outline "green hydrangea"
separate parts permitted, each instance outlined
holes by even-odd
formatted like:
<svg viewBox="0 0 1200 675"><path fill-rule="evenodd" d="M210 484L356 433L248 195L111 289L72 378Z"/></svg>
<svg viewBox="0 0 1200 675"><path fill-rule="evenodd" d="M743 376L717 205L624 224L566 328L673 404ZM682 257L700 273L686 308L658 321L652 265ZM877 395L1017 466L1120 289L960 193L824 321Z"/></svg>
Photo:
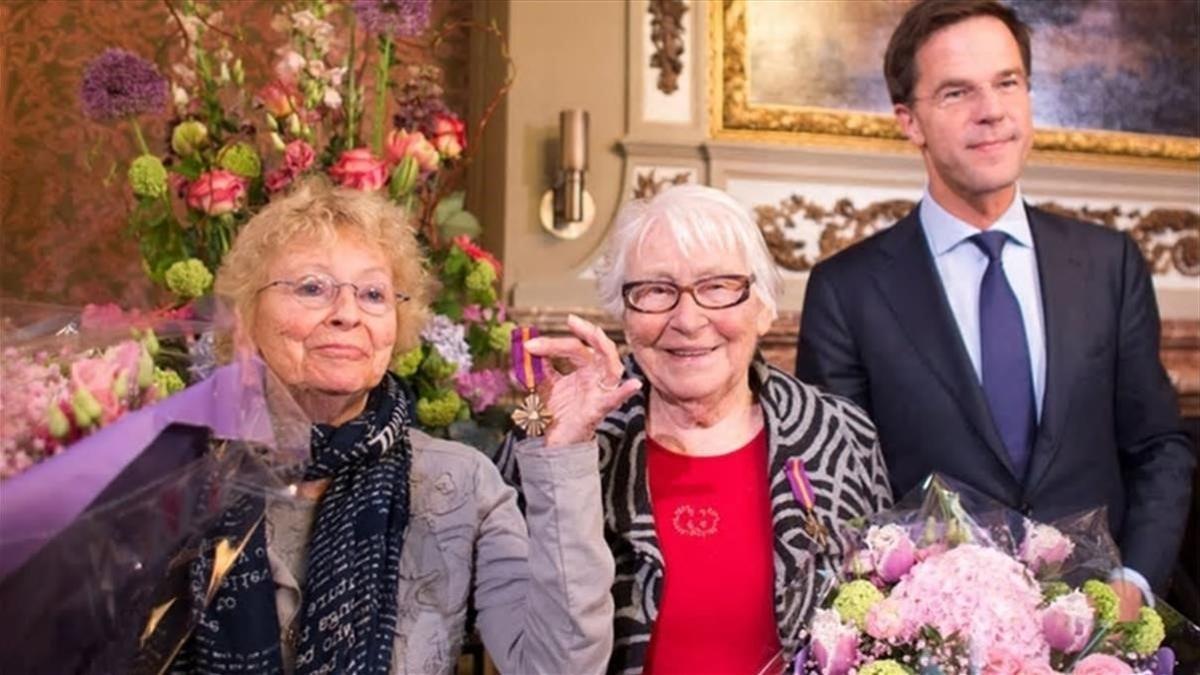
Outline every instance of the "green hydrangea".
<svg viewBox="0 0 1200 675"><path fill-rule="evenodd" d="M134 194L140 197L159 198L165 195L168 189L168 178L167 171L161 160L155 155L144 154L134 159L128 170L128 180Z"/></svg>
<svg viewBox="0 0 1200 675"><path fill-rule="evenodd" d="M1165 629L1163 621L1159 614L1151 607L1142 607L1139 611L1137 619L1131 625L1127 632L1127 645L1135 653L1144 656L1150 655L1158 649L1165 636Z"/></svg>
<svg viewBox="0 0 1200 675"><path fill-rule="evenodd" d="M431 350L430 354L424 361L421 366L421 371L434 380L441 380L455 375L458 371L458 366L446 360L435 350Z"/></svg>
<svg viewBox="0 0 1200 675"><path fill-rule="evenodd" d="M217 160L219 166L239 176L250 179L258 177L261 172L261 160L256 150L250 144L243 142L238 142L223 148L218 155Z"/></svg>
<svg viewBox="0 0 1200 675"><path fill-rule="evenodd" d="M208 133L207 127L201 122L194 120L187 120L177 125L172 131L171 142L172 150L181 157L186 157L193 154L207 143Z"/></svg>
<svg viewBox="0 0 1200 675"><path fill-rule="evenodd" d="M1043 601L1043 605L1048 605L1058 598L1066 595L1072 592L1071 586L1063 581L1050 581L1042 584L1041 586Z"/></svg>
<svg viewBox="0 0 1200 675"><path fill-rule="evenodd" d="M501 353L508 353L511 347L511 334L515 327L514 322L503 322L489 329L488 336L488 343L491 348Z"/></svg>
<svg viewBox="0 0 1200 675"><path fill-rule="evenodd" d="M423 356L422 347L418 347L406 352L395 355L391 363L390 368L392 373L401 378L406 378L410 377L416 373L420 367Z"/></svg>
<svg viewBox="0 0 1200 675"><path fill-rule="evenodd" d="M1118 618L1119 599L1114 590L1107 584L1098 580L1087 580L1080 589L1087 597L1089 602L1096 614L1096 621L1100 626L1109 627L1115 624Z"/></svg>
<svg viewBox="0 0 1200 675"><path fill-rule="evenodd" d="M422 397L418 399L416 407L417 418L420 424L428 428L444 428L456 420L460 409L463 405L462 399L452 390L443 390L431 397Z"/></svg>
<svg viewBox="0 0 1200 675"><path fill-rule="evenodd" d="M873 606L884 599L884 594L869 581L860 579L849 582L840 588L834 601L833 606L840 618L844 621L855 624L860 630L865 628L867 613Z"/></svg>
<svg viewBox="0 0 1200 675"><path fill-rule="evenodd" d="M471 299L481 304L489 305L495 302L496 298L494 285L496 280L496 276L494 268L486 262L476 262L464 279L465 286Z"/></svg>
<svg viewBox="0 0 1200 675"><path fill-rule="evenodd" d="M172 395L185 388L185 383L179 374L174 369L160 368L155 368L153 379L153 384L161 397L167 397Z"/></svg>
<svg viewBox="0 0 1200 675"><path fill-rule="evenodd" d="M181 297L188 298L196 298L205 294L213 282L213 276L201 260L194 258L173 263L167 270L164 276L165 282L169 290Z"/></svg>
<svg viewBox="0 0 1200 675"><path fill-rule="evenodd" d="M871 662L858 669L858 675L908 675L911 671L907 670L899 663L894 660L888 659Z"/></svg>

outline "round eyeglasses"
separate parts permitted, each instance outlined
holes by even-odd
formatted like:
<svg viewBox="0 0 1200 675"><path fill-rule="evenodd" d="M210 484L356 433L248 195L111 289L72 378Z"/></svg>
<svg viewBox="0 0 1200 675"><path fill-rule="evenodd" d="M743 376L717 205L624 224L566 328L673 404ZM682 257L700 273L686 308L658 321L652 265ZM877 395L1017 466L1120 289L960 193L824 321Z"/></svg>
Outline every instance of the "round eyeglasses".
<svg viewBox="0 0 1200 675"><path fill-rule="evenodd" d="M749 299L751 285L755 282L755 275L718 275L701 279L691 285L681 285L668 281L634 281L622 285L622 295L627 308L634 311L653 314L669 312L677 306L684 293L690 294L697 306L708 309L723 309L737 305Z"/></svg>
<svg viewBox="0 0 1200 675"><path fill-rule="evenodd" d="M313 309L324 309L333 305L342 287L351 287L358 306L365 313L378 316L386 313L394 308L397 304L408 300L409 296L403 293L393 291L388 283L380 282L370 282L362 284L347 282L339 282L327 275L311 274L295 280L276 280L262 287L259 291L274 287L286 287L291 295L302 306Z"/></svg>

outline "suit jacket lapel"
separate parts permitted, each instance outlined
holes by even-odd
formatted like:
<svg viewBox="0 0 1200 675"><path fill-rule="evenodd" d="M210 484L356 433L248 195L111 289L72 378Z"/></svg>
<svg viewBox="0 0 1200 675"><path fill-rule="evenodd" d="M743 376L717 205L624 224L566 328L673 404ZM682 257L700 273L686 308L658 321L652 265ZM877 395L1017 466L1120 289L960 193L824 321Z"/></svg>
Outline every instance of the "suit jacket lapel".
<svg viewBox="0 0 1200 675"><path fill-rule="evenodd" d="M1014 474L1011 462L993 423L986 400L954 319L919 221L918 210L914 210L897 223L881 248L885 263L876 267L875 280L880 291L886 299L903 331L931 370L959 404L979 436L998 459Z"/></svg>
<svg viewBox="0 0 1200 675"><path fill-rule="evenodd" d="M1059 449L1062 429L1070 404L1070 396L1073 385L1072 374L1078 371L1078 350L1071 347L1079 344L1079 335L1086 325L1085 311L1079 300L1086 295L1086 277L1083 257L1071 243L1069 232L1060 223L1035 209L1026 207L1035 247L1040 282L1046 350L1046 378L1042 414L1026 483L1028 492L1033 492L1044 477Z"/></svg>

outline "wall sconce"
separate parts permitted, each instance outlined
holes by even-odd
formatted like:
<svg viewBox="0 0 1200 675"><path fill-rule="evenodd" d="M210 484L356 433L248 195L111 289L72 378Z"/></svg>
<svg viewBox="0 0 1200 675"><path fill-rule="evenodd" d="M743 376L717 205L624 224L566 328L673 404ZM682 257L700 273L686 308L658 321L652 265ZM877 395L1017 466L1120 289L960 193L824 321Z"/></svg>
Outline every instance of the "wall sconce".
<svg viewBox="0 0 1200 675"><path fill-rule="evenodd" d="M594 200L585 187L587 160L588 112L580 109L567 109L560 112L560 169L554 187L543 194L540 207L540 220L544 229L551 234L562 239L576 239L586 231L594 220L595 212Z"/></svg>

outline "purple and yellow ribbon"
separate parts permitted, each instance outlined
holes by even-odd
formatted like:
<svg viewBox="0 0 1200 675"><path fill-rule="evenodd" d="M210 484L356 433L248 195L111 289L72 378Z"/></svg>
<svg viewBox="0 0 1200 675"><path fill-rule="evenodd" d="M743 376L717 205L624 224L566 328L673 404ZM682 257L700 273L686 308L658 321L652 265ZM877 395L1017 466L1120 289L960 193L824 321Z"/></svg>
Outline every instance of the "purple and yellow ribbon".
<svg viewBox="0 0 1200 675"><path fill-rule="evenodd" d="M803 461L797 457L792 457L785 462L785 472L794 495L805 511L805 531L822 547L827 545L828 532L818 519L815 508L815 492L804 467Z"/></svg>
<svg viewBox="0 0 1200 675"><path fill-rule="evenodd" d="M512 360L512 372L515 379L528 391L532 391L545 378L545 366L543 357L533 355L526 350L525 345L526 341L538 337L538 330L530 325L514 328L511 334L512 346L511 350Z"/></svg>

